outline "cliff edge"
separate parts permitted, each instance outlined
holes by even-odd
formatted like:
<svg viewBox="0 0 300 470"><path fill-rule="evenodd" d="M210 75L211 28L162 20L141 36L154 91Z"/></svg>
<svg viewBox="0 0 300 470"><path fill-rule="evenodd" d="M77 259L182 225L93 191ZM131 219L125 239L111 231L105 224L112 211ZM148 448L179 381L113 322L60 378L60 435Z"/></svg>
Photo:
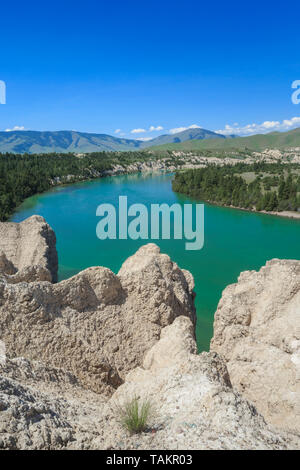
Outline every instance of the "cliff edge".
<svg viewBox="0 0 300 470"><path fill-rule="evenodd" d="M251 400L269 423L286 430L300 432L300 261L275 259L268 262L259 272L249 271L241 273L237 283L227 287L224 291L215 315L214 328L214 336L211 342L211 349L222 355L226 362L232 384L238 390L246 397Z"/></svg>
<svg viewBox="0 0 300 470"><path fill-rule="evenodd" d="M56 248L56 239L55 234L51 227L47 224L43 217L35 215L20 223L8 222L0 222L0 273L3 268L9 268L8 274L13 274L17 271L31 270L35 265L41 269L49 271L50 275L49 279L53 282L57 282L58 258ZM43 272L42 281L47 276Z"/></svg>
<svg viewBox="0 0 300 470"><path fill-rule="evenodd" d="M22 228L9 224L1 224L0 287L0 449L300 449L299 420L299 321L300 261L273 260L258 272L242 273L237 284L228 287L224 292L215 317L215 331L210 353L198 354L195 338L194 282L191 273L180 268L154 244L145 245L124 263L117 275L104 267L91 267L64 281L55 284L55 236L42 217L34 217L22 222ZM119 423L118 406L134 397L151 400L154 412L146 432L130 436ZM35 236L26 240L25 227ZM36 236L36 247L32 242Z"/></svg>
<svg viewBox="0 0 300 470"><path fill-rule="evenodd" d="M7 357L23 356L32 360L39 360L55 367L66 369L77 377L82 386L96 392L111 394L124 380L128 371L141 364L145 353L159 338L162 327L172 323L177 316L186 315L195 323L195 310L193 302L193 280L190 274L182 271L170 259L167 255L161 254L157 246L150 244L143 247L124 263L118 275L103 267L92 267L67 280L54 284L46 281L16 282L15 275L0 275L0 337L6 346Z"/></svg>

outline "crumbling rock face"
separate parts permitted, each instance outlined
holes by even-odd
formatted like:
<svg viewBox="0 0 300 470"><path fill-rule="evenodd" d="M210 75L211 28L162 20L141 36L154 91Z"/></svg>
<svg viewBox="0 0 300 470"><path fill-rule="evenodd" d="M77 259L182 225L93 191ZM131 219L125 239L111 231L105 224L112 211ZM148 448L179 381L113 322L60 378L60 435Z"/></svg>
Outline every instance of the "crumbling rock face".
<svg viewBox="0 0 300 470"><path fill-rule="evenodd" d="M216 353L203 353L197 356L192 323L188 317L177 317L173 323L162 330L161 338L147 353L142 366L135 369L127 375L125 383L119 387L109 402L112 410L136 395L142 400L149 400L154 410L152 421L152 427L156 432L133 438L139 448L156 449L279 449L300 447L299 438L283 433L278 433L268 426L253 405L232 389L225 363ZM116 446L113 436L107 435L107 445ZM128 436L123 443L124 448L130 448L131 440Z"/></svg>
<svg viewBox="0 0 300 470"><path fill-rule="evenodd" d="M57 272L57 258L54 233L42 218L35 216L19 224L0 224L0 449L300 449L299 422L299 395L300 338L299 325L300 299L300 261L272 261L259 271L242 273L238 283L226 289L216 314L212 352L198 355L195 339L194 281L191 273L180 269L153 244L146 245L124 263L118 275L103 267L90 268L67 280L54 284ZM155 411L148 428L143 434L131 436L119 425L118 405L137 396L142 399L149 399ZM277 430L266 423L263 414L269 423L292 432Z"/></svg>
<svg viewBox="0 0 300 470"><path fill-rule="evenodd" d="M122 266L118 277L107 268L99 267L89 268L70 279L54 284L45 281L41 282L15 282L14 277L25 271L22 270L13 275L0 275L0 339L6 343L6 353L8 357L22 356L35 360L40 360L54 367L63 368L75 375L83 386L91 390L110 394L123 382L128 371L141 364L145 353L160 337L161 329L172 322L178 315L186 315L195 320L195 312L193 304L193 285L190 273L183 272L165 255L160 254L158 246L150 244L143 247Z"/></svg>
<svg viewBox="0 0 300 470"><path fill-rule="evenodd" d="M76 377L64 370L46 366L39 362L31 361L23 358L7 359L1 359L0 367L0 449L13 449L24 450L28 449L43 450L73 448L90 448L94 438L99 436L103 422L103 409L105 401L101 396L82 389L78 384Z"/></svg>
<svg viewBox="0 0 300 470"><path fill-rule="evenodd" d="M109 400L82 388L74 376L64 371L22 358L7 359L0 364L0 448L11 449L288 449L299 449L299 437L284 433L278 433L266 424L262 416L258 414L254 406L232 389L225 364L216 353L203 353L197 356L193 324L189 318L180 316L169 326L162 329L161 338L146 354L143 365L130 372L125 381ZM146 431L138 435L129 435L119 424L118 405L136 396L150 400L154 411Z"/></svg>
<svg viewBox="0 0 300 470"><path fill-rule="evenodd" d="M4 252L0 252L0 271L2 274L13 275L17 272L17 270L11 261L8 260Z"/></svg>
<svg viewBox="0 0 300 470"><path fill-rule="evenodd" d="M56 403L51 403L51 401L41 397L39 393L33 392L19 384L13 381L0 376L0 411L1 415L0 426L0 449L52 449L64 446L72 438L72 430L66 420L60 418L59 413L59 409Z"/></svg>
<svg viewBox="0 0 300 470"><path fill-rule="evenodd" d="M45 281L52 282L52 277L51 272L46 268L42 266L38 265L34 266L27 266L19 270L7 259L5 254L2 252L0 255L0 273L1 277L7 281L8 283L15 284L23 282L27 282L28 283L36 281Z"/></svg>
<svg viewBox="0 0 300 470"><path fill-rule="evenodd" d="M41 216L33 216L20 223L6 222L0 222L0 274L2 270L9 275L14 274L18 270L22 270L29 267L39 266L49 271L51 276L50 278L53 282L57 281L58 258L56 248L56 238L54 232ZM5 260L3 254L5 255Z"/></svg>
<svg viewBox="0 0 300 470"><path fill-rule="evenodd" d="M258 272L253 271L243 272L238 279L238 283L227 287L224 291L215 315L214 330L214 336L211 343L211 350L215 351L222 355L226 361L231 381L234 387L255 404L267 421L275 426L291 431L300 432L300 261L274 259L270 261Z"/></svg>

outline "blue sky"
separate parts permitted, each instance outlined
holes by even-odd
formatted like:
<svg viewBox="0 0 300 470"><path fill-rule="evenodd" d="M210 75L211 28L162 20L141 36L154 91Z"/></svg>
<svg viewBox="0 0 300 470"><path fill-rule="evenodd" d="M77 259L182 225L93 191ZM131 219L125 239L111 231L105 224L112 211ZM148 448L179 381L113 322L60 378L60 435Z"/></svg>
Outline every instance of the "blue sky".
<svg viewBox="0 0 300 470"><path fill-rule="evenodd" d="M1 3L1 18L0 79L7 83L7 104L0 106L0 131L17 127L34 130L54 130L71 129L82 131L123 135L129 138L147 138L175 129L194 125L213 130L235 129L241 134L300 126L300 118L300 105L291 104L292 82L300 78L300 2L290 1L283 4L265 1L240 2L160 1L73 1L55 1L49 2L18 1ZM132 133L134 129L147 131ZM148 131L153 127L160 129Z"/></svg>

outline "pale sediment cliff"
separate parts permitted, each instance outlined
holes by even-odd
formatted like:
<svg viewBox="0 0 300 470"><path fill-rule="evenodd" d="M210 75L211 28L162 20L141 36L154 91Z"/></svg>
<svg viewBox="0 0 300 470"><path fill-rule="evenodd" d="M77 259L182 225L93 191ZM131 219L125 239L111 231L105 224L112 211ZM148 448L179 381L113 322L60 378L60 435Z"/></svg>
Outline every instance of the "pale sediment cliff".
<svg viewBox="0 0 300 470"><path fill-rule="evenodd" d="M276 426L288 430L300 432L300 261L292 260L274 260L270 261L258 272L253 271L243 272L238 279L238 283L227 287L224 291L215 315L214 330L214 336L211 343L211 349L222 355L226 361L231 381L234 387L255 404L266 420Z"/></svg>
<svg viewBox="0 0 300 470"><path fill-rule="evenodd" d="M146 354L142 365L129 373L124 384L120 386L111 398L83 389L73 375L61 369L56 369L38 362L17 358L0 362L0 448L13 449L218 449L295 449L300 447L299 436L272 429L252 404L231 387L225 363L216 353L196 354L193 324L188 317L180 316L169 326L162 329L162 337ZM155 411L147 432L130 436L119 424L117 406L134 396L150 399Z"/></svg>
<svg viewBox="0 0 300 470"><path fill-rule="evenodd" d="M193 279L189 272L180 270L167 255L160 254L158 246L150 244L143 247L124 263L117 276L106 268L96 267L88 269L68 280L53 285L46 276L48 264L28 266L20 244L18 259L25 260L18 270L10 248L0 260L0 448L11 449L211 449L285 449L300 448L299 428L287 427L284 418L275 422L277 428L271 426L272 418L268 414L264 417L258 412L251 395L255 374L249 384L249 390L244 389L232 374L230 357L225 354L232 334L225 319L216 331L213 343L214 349L222 347L221 335L224 329L224 357L228 364L215 352L197 354L195 338L195 319ZM295 267L299 262L273 262L280 272L277 288L285 288L287 312L291 312L282 333L281 322L269 324L274 330L273 341L284 337L295 350L296 345L291 323L300 321L292 313L295 300L299 294L299 271ZM131 436L118 424L117 404L135 396L150 399L156 411L147 432ZM288 361L283 365L291 371L285 371L278 365L276 388L278 399L286 400L285 393L292 396L295 413L300 400L293 377L294 371ZM270 380L258 375L257 388L262 387L270 404L272 396ZM261 309L268 305L269 292L268 281L264 281L268 289L260 288L260 296L266 300ZM245 329L236 327L233 332L233 347L237 338L245 335ZM286 275L291 275L289 294L283 280ZM291 362L299 367L297 352L287 351L288 355L296 354ZM45 224L42 218L31 218L31 224ZM10 236L11 228L5 233L6 224L2 224L2 237ZM265 369L270 368L271 355L265 359ZM280 375L286 383L287 391L280 387ZM279 308L272 314L266 309L266 315L278 317ZM233 306L240 312L242 307L237 300ZM255 402L260 412L264 413L259 400ZM276 372L278 356L274 355L274 368ZM258 293L250 285L249 295ZM11 246L8 241L2 240L2 246ZM261 371L264 366L264 354L260 362ZM272 334L261 329L261 335ZM223 315L229 317L230 309ZM251 349L252 357L257 354Z"/></svg>
<svg viewBox="0 0 300 470"><path fill-rule="evenodd" d="M0 222L0 271L5 263L4 258L6 258L10 265L10 269L8 274L15 274L13 272L25 270L34 266L38 266L50 272L50 278L54 283L57 279L58 260L56 248L56 240L55 233L42 217L38 216L32 216L21 223L5 222L7 223Z"/></svg>
<svg viewBox="0 0 300 470"><path fill-rule="evenodd" d="M193 280L189 273L185 273L166 255L160 254L157 246L151 244L141 248L132 258L125 262L118 276L105 267L92 267L67 280L54 284L43 281L12 283L9 276L3 276L0 280L0 337L5 343L8 357L23 356L35 360L40 360L55 367L60 367L72 372L83 386L96 392L111 393L123 382L128 371L141 364L144 353L159 339L162 328L171 323L178 315L187 315L195 322L195 313L192 296Z"/></svg>

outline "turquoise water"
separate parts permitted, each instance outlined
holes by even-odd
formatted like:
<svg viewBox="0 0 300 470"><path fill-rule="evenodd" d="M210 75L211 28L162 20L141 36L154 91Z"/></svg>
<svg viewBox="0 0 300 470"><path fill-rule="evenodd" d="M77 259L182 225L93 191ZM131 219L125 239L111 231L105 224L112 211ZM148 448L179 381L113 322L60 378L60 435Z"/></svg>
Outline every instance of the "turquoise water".
<svg viewBox="0 0 300 470"><path fill-rule="evenodd" d="M184 248L185 240L154 241L161 247L161 251L168 254L181 267L191 271L196 282L197 336L199 350L207 350L212 335L213 317L223 289L229 284L235 282L240 272L246 270L259 269L270 258L289 258L300 259L300 221L218 207L205 204L205 243L202 251L186 251ZM12 217L12 221L21 221L33 214L42 215L56 232L59 258L59 280L67 278L90 266L101 265L108 267L117 273L124 260L135 252L146 241L118 240L100 241L96 236L96 226L99 219L96 215L96 207L103 202L117 204L119 195L128 195L128 204L143 203L149 207L151 203L182 203L190 200L172 192L171 183L172 175L152 174L154 175L133 175L112 177L65 187L59 187L47 193L29 198Z"/></svg>

